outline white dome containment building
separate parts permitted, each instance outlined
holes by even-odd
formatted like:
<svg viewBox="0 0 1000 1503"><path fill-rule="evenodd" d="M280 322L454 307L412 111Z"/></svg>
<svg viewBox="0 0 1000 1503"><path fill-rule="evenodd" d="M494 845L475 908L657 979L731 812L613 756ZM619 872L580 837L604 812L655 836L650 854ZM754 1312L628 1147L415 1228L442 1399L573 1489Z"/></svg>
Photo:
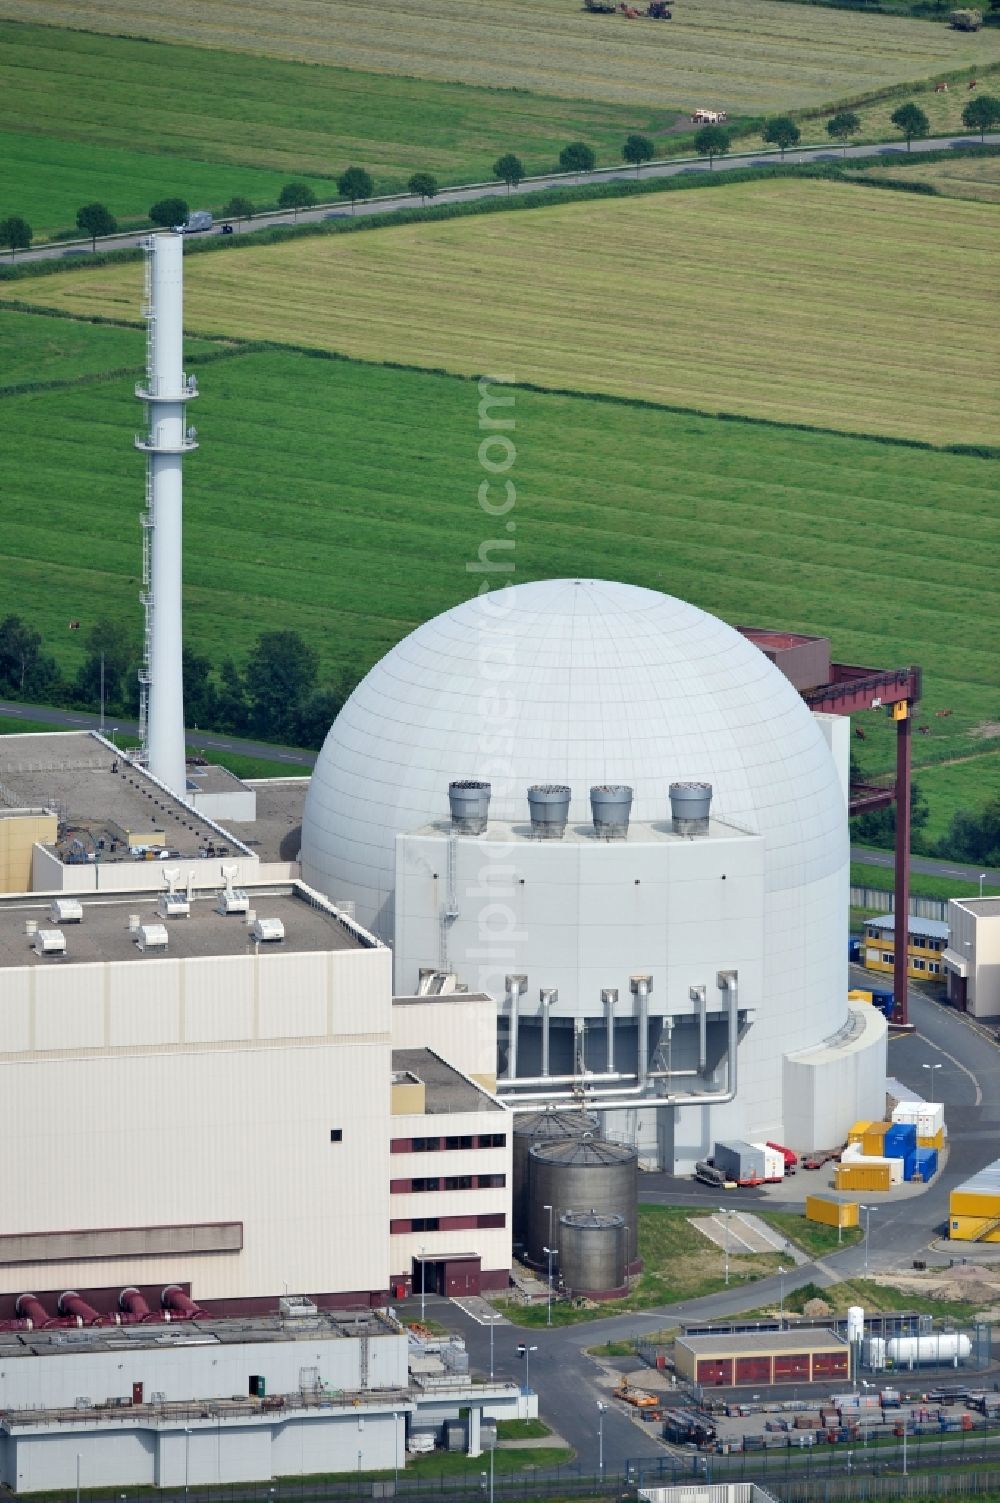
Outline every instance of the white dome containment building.
<svg viewBox="0 0 1000 1503"><path fill-rule="evenodd" d="M396 992L415 992L427 970L453 975L458 985L495 995L501 1014L500 1078L503 1096L515 1105L599 1108L607 1133L638 1145L643 1163L684 1170L709 1153L715 1138L771 1139L807 1148L839 1143L851 1121L882 1112L886 1026L878 1012L847 1003L848 824L844 790L822 731L792 685L758 648L718 618L659 592L597 580L555 580L505 588L470 600L418 628L388 653L355 690L331 729L317 763L305 810L301 859L304 879L336 902L352 901L357 919L393 946Z"/></svg>

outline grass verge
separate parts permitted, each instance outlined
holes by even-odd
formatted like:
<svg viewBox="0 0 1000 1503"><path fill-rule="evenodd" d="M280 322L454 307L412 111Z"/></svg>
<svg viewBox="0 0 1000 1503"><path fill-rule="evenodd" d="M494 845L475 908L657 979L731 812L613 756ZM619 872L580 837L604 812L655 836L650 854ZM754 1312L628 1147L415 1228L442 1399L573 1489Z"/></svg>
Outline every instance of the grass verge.
<svg viewBox="0 0 1000 1503"><path fill-rule="evenodd" d="M755 1210L754 1214L814 1258L819 1257L860 1241L863 1234L859 1228L844 1228L838 1238L838 1229L807 1220L805 1216L790 1213Z"/></svg>

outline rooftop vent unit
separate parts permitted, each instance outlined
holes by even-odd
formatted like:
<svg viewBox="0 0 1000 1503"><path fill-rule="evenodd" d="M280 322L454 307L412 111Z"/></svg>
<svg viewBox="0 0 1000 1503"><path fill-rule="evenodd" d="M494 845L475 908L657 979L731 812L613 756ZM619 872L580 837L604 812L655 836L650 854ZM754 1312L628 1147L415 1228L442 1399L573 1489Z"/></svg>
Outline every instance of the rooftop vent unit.
<svg viewBox="0 0 1000 1503"><path fill-rule="evenodd" d="M33 938L33 948L36 955L40 957L47 957L66 954L66 942L63 933L57 929L37 929Z"/></svg>
<svg viewBox="0 0 1000 1503"><path fill-rule="evenodd" d="M622 839L627 836L633 792L629 785L594 785L590 791L591 806L595 833L604 839Z"/></svg>
<svg viewBox="0 0 1000 1503"><path fill-rule="evenodd" d="M356 916L356 901L349 899L333 899L333 907L343 916L353 921Z"/></svg>
<svg viewBox="0 0 1000 1503"><path fill-rule="evenodd" d="M480 835L486 830L491 793L491 783L477 780L460 780L449 783L449 800L452 826L459 834Z"/></svg>
<svg viewBox="0 0 1000 1503"><path fill-rule="evenodd" d="M70 923L81 923L83 919L83 907L79 900L74 898L59 897L52 900L50 907L50 918L55 924Z"/></svg>
<svg viewBox="0 0 1000 1503"><path fill-rule="evenodd" d="M529 786L528 796L532 836L537 839L562 839L568 819L571 790L569 786L545 784Z"/></svg>
<svg viewBox="0 0 1000 1503"><path fill-rule="evenodd" d="M141 918L139 914L135 913L128 914L128 931L133 937L138 934L141 923Z"/></svg>
<svg viewBox="0 0 1000 1503"><path fill-rule="evenodd" d="M298 1295L286 1295L279 1298L279 1314L284 1318L298 1318L318 1315L318 1307L315 1303L304 1296Z"/></svg>
<svg viewBox="0 0 1000 1503"><path fill-rule="evenodd" d="M136 937L137 948L143 953L166 950L168 945L168 932L164 924L140 924Z"/></svg>
<svg viewBox="0 0 1000 1503"><path fill-rule="evenodd" d="M25 933L29 940L33 940L38 928L38 920L31 918L25 919Z"/></svg>
<svg viewBox="0 0 1000 1503"><path fill-rule="evenodd" d="M168 890L159 895L157 907L159 913L163 918L173 919L190 916L191 908L191 894L193 882L193 874L189 873L186 891L177 891L177 885L180 875L179 869L163 868L163 874Z"/></svg>
<svg viewBox="0 0 1000 1503"><path fill-rule="evenodd" d="M709 817L713 790L711 784L699 781L671 782L669 789L673 830L675 834L689 836L707 833L709 828Z"/></svg>
<svg viewBox="0 0 1000 1503"><path fill-rule="evenodd" d="M253 939L258 943L273 943L283 941L285 933L284 924L280 919L272 917L257 918L253 925L251 931Z"/></svg>
<svg viewBox="0 0 1000 1503"><path fill-rule="evenodd" d="M222 867L222 873L225 880L225 888L218 893L215 908L217 912L224 915L245 914L250 907L247 891L233 887L233 879L237 874L238 866Z"/></svg>

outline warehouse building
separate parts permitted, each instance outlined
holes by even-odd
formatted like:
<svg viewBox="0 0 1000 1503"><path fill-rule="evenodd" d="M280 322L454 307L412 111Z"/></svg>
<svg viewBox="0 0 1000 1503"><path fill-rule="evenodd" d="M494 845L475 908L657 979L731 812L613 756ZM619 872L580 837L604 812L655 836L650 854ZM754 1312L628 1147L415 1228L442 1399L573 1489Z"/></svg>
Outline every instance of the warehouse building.
<svg viewBox="0 0 1000 1503"><path fill-rule="evenodd" d="M954 1240L989 1243L1000 1243L1000 1158L981 1170L950 1193L949 1210L949 1237Z"/></svg>
<svg viewBox="0 0 1000 1503"><path fill-rule="evenodd" d="M289 1476L403 1468L408 1426L432 1427L466 1412L465 1441L472 1455L480 1451L483 1417L523 1418L537 1412L537 1401L507 1382L475 1384L461 1371L420 1378L410 1375L407 1335L392 1318L376 1310L327 1315L302 1298L285 1298L275 1316L221 1320L199 1317L178 1325L130 1314L136 1323L79 1329L66 1321L53 1330L0 1331L0 1484L15 1492L153 1486L176 1490Z"/></svg>
<svg viewBox="0 0 1000 1503"><path fill-rule="evenodd" d="M942 959L947 980L949 1001L958 1008L980 1018L1000 1018L1000 896L977 899L952 899L949 904L950 939Z"/></svg>
<svg viewBox="0 0 1000 1503"><path fill-rule="evenodd" d="M942 979L944 973L943 961L949 938L949 925L940 921L911 915L908 921L908 974L911 979L926 981ZM892 973L894 968L895 946L895 913L865 921L863 963L867 969Z"/></svg>
<svg viewBox="0 0 1000 1503"><path fill-rule="evenodd" d="M851 1376L850 1349L846 1340L833 1331L817 1329L686 1335L677 1338L674 1345L674 1361L677 1374L703 1387L771 1386L787 1383L802 1384L847 1379Z"/></svg>

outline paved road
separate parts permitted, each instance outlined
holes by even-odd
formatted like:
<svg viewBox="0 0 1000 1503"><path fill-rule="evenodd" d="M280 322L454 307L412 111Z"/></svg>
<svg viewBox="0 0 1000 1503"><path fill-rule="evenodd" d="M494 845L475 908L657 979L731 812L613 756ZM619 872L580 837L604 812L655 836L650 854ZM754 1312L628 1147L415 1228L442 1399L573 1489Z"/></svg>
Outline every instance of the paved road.
<svg viewBox="0 0 1000 1503"><path fill-rule="evenodd" d="M925 857L911 856L910 869L913 873L977 882L982 874L990 885L1000 883L1000 870L960 864ZM884 868L894 868L894 855L891 851L862 847L852 847L851 856L853 861Z"/></svg>
<svg viewBox="0 0 1000 1503"><path fill-rule="evenodd" d="M290 775L312 768L316 760L316 752L237 738L190 728L186 730L186 744L199 750L220 751L289 764ZM25 720L48 725L61 729L100 729L99 717L82 712L0 700L0 717ZM133 722L105 717L104 732L110 738L113 732L131 736L138 736L138 725Z"/></svg>
<svg viewBox="0 0 1000 1503"><path fill-rule="evenodd" d="M779 158L778 152L762 149L717 159L712 167L702 158L683 158L648 164L642 171L642 178L663 178L710 171L723 172L751 166L772 166ZM906 154L905 144L895 141L846 148L815 147L786 152L784 159L786 165L817 161L853 160L880 156L895 157ZM634 170L625 166L601 169L582 175L558 173L526 179L517 191L520 195L588 183L624 180L634 177ZM289 211L258 215L251 222L255 229L319 221L331 215L340 217L351 213L343 204L329 205L299 212L297 216ZM443 204L506 196L506 186L496 183L476 183L442 190L432 202ZM18 255L18 262L87 255L90 246L82 242L45 243ZM357 217L383 216L419 206L414 195L397 195L356 206ZM918 143L919 150L938 150L1000 144L1000 133L987 133L984 144L969 135L934 138ZM122 249L138 246L147 238L149 231L98 238L99 250Z"/></svg>

